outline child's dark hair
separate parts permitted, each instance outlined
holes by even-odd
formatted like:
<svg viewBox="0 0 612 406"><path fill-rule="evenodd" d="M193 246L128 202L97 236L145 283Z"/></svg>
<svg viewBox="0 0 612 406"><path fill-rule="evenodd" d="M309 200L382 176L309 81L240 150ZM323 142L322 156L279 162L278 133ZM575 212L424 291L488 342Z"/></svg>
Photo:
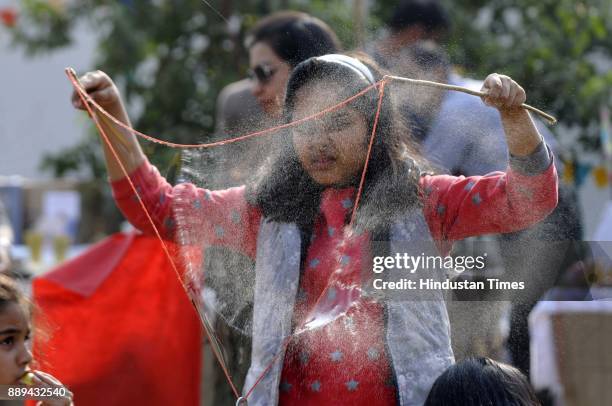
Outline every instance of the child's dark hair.
<svg viewBox="0 0 612 406"><path fill-rule="evenodd" d="M384 236L391 224L410 209L420 207L418 184L421 170L425 163L418 153L407 128L402 127L392 104L392 89L387 85L384 94L374 142L367 170L363 193L359 206L356 224L358 229L366 229L375 233L373 237L388 240ZM265 217L274 221L296 223L308 237L318 211L323 187L315 182L304 170L298 159L290 134L278 135L281 144L278 156L268 161L253 184L249 186L248 200L261 209ZM291 121L297 94L305 85L318 81L341 85L342 92L339 96L340 101L346 99L372 84L344 65L321 58L311 58L297 65L288 81L285 105L285 115L287 122ZM374 123L379 95L375 88L364 95L350 102L345 108L353 108L364 116L368 127L363 141L367 146ZM382 74L375 65L359 57L360 61L368 67L375 81L382 79ZM354 187L358 184L361 173L353 181Z"/></svg>
<svg viewBox="0 0 612 406"><path fill-rule="evenodd" d="M4 312L7 307L11 304L17 304L22 308L26 315L28 322L34 317L36 326L32 328L32 332L37 336L37 341L41 344L38 349L36 359L30 365L37 368L42 367L48 367L45 358L46 351L49 347L48 343L51 337L52 328L48 321L41 315L40 310L34 303L32 303L19 287L14 279L5 274L0 273L0 313Z"/></svg>
<svg viewBox="0 0 612 406"><path fill-rule="evenodd" d="M30 303L25 296L21 291L14 280L8 276L0 273L0 312L4 311L7 306L12 303L20 305L26 312L31 313L31 308Z"/></svg>
<svg viewBox="0 0 612 406"><path fill-rule="evenodd" d="M504 406L540 406L534 391L525 376L515 367L482 357L464 359L448 368L434 383L424 406L450 406L454 405L471 406L483 406L487 405Z"/></svg>
<svg viewBox="0 0 612 406"><path fill-rule="evenodd" d="M323 55L340 51L341 45L335 33L326 23L306 13L294 11L282 11L261 19L248 34L245 43L248 49L258 42L263 42L270 46L279 58L286 62L292 67L311 57Z"/></svg>

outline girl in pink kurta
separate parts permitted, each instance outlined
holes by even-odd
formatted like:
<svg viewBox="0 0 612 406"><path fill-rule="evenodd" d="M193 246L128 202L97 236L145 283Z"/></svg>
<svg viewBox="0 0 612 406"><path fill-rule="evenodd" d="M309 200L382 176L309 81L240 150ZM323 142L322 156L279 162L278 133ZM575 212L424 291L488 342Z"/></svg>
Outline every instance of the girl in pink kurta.
<svg viewBox="0 0 612 406"><path fill-rule="evenodd" d="M364 302L333 323L312 331L291 346L286 357L280 388L280 405L384 405L395 404L396 397L392 374L384 345L382 311L376 303ZM545 171L530 176L510 167L507 173L499 172L480 177L424 176L420 178L424 214L433 236L440 246L473 234L475 228L481 233L507 232L525 228L554 207L556 195L550 185L556 185L554 165L549 165ZM140 189L146 205L154 214L156 224L166 237L173 238L176 230L172 209L178 195L184 204L191 202L196 211L189 210L194 216L192 225L203 228L202 235L207 237L207 244L236 248L254 258L257 233L262 214L261 210L247 202L244 187L212 192L189 184L170 186L153 166L144 164L130 175ZM359 283L362 251L367 245L368 237L365 233L349 245L345 244L346 222L355 194L354 188L328 188L322 193L320 211L315 221L312 242L304 260L295 315L305 315L320 295L339 261L346 266L353 283ZM146 232L153 232L126 179L113 183L114 196L123 213L136 227ZM360 338L348 341L347 336Z"/></svg>
<svg viewBox="0 0 612 406"><path fill-rule="evenodd" d="M319 326L301 332L290 341L277 371L272 368L272 386L253 393L253 404L312 405L421 405L435 376L398 373L397 354L390 353L385 305L350 288L361 285L361 270L372 258L371 241L389 240L390 226L409 210L420 209L427 227L441 254L447 254L453 241L477 234L509 232L524 228L542 219L555 207L557 199L557 178L551 155L525 111L519 107L525 98L524 90L509 78L494 74L487 78L484 88L489 94L485 101L499 108L505 127L511 156L508 170L475 177L434 176L424 171L425 165L394 117L389 88L384 94L377 130L355 223L348 227L374 121L379 93L372 91L342 108L292 129L290 134L284 134L279 155L247 186L217 191L206 190L187 183L171 187L146 160L134 166L130 175L157 227L166 238L174 238L178 231L206 244L224 246L239 250L255 259L261 228L267 222L295 225L299 231L301 251L298 255L300 268L295 299L289 312L294 328L303 325L322 295L331 303L348 303L337 316ZM289 80L285 108L288 120L301 119L337 103L381 79L376 70L355 59L340 54L309 59L296 67ZM112 185L117 204L133 225L145 232L153 231L126 179L117 178ZM442 372L444 363L453 362L447 358L432 370ZM333 274L337 277L333 287L327 286ZM434 360L422 360L423 365L433 365ZM254 353L252 369L257 360ZM251 381L258 377L254 371Z"/></svg>

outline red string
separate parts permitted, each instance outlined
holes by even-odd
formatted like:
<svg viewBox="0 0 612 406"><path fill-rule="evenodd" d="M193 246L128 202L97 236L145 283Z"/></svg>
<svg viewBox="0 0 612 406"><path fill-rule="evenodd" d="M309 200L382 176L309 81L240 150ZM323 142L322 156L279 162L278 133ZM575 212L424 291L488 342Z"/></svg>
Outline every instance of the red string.
<svg viewBox="0 0 612 406"><path fill-rule="evenodd" d="M370 91L378 86L384 79L367 87L358 93L345 100L322 111L295 121L233 138L211 143L191 144L182 144L165 141L148 135L138 131L121 122L105 110L89 96L79 83L72 70L66 69L66 73L79 95L83 97L105 116L120 127L133 133L149 141L174 148L209 148L237 142L269 133L275 132L279 130L296 126L304 122L317 118L340 108Z"/></svg>
<svg viewBox="0 0 612 406"><path fill-rule="evenodd" d="M377 106L377 109L370 139L367 152L363 170L362 171L360 182L357 193L356 198L353 209L349 226L352 226L354 222L359 201L363 190L363 186L365 182L365 178L371 154L373 144L376 133L378 123L381 110L383 97L384 93L384 88L386 84L387 79L385 78L380 81L379 98Z"/></svg>
<svg viewBox="0 0 612 406"><path fill-rule="evenodd" d="M349 227L353 224L354 219L360 195L361 195L373 143L375 137L383 100L384 88L387 79L384 79L376 84L380 84L379 96L376 113L371 134L365 161L364 167L362 171L361 179L357 194ZM304 328L305 324L311 320L318 305L325 296L330 287L336 282L339 276L339 273L333 273L330 277L325 287L306 317L299 327L295 330L300 333ZM261 374L246 394L245 399L249 396L255 388L258 383L263 379L279 356L284 351L280 350L273 358L269 365ZM289 336L284 341L281 347L283 350L288 344L293 336Z"/></svg>
<svg viewBox="0 0 612 406"><path fill-rule="evenodd" d="M95 115L80 91L79 95L89 114L99 131L104 141L107 145L136 196L138 201L153 229L155 234L161 243L163 249L171 265L185 292L190 299L190 302L196 311L201 321L204 326L203 316L198 305L203 306L197 293L192 294L191 290L182 283L182 279L175 263L171 256L168 248L163 239L143 201L137 189L133 183L126 169L101 125L96 115ZM237 399L240 395L232 381L228 372L221 358L221 354L218 354L213 344L211 347ZM204 329L210 341L211 339L210 334L205 326Z"/></svg>
<svg viewBox="0 0 612 406"><path fill-rule="evenodd" d="M203 306L197 294L192 292L184 286L178 270L163 239L134 184L105 132L93 112L89 103L114 123L124 129L152 142L176 148L208 148L240 141L295 126L307 121L317 118L342 107L373 89L379 87L379 96L375 118L364 164L349 227L353 224L363 187L381 110L385 86L387 78L382 79L343 101L324 110L299 120L234 138L212 143L194 144L181 144L164 141L150 136L133 129L120 121L106 111L90 97L82 87L71 69L66 69L66 74L73 85L104 140L120 167L153 229L155 234L162 244L163 249L171 264L174 271L202 322L205 331L211 343L211 347L236 398L240 396L221 357L212 341L211 333L207 329L200 308ZM303 329L305 323L309 321L320 302L329 288L337 278L333 274L325 288L297 331ZM245 399L249 396L271 368L283 351L279 351L245 395ZM293 336L289 336L284 341L280 348L286 347Z"/></svg>
<svg viewBox="0 0 612 406"><path fill-rule="evenodd" d="M269 364L260 375L249 390L247 392L244 397L248 399L251 394L255 388L261 381L272 367L277 360L279 358L280 354L284 352L286 347L289 343L292 337L291 336L286 337L281 346L282 350L278 351Z"/></svg>

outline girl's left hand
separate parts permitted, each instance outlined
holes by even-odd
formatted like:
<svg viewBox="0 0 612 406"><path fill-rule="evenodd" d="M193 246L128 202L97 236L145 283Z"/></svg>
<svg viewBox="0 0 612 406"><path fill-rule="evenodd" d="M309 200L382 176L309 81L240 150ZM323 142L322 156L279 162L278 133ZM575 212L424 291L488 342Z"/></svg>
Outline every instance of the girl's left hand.
<svg viewBox="0 0 612 406"><path fill-rule="evenodd" d="M483 84L481 91L487 93L487 96L483 96L482 98L485 104L497 108L500 112L516 110L520 108L521 104L526 101L526 94L523 88L511 78L505 75L501 75L493 72L492 74L488 75Z"/></svg>
<svg viewBox="0 0 612 406"><path fill-rule="evenodd" d="M47 373L41 371L35 370L29 371L34 374L33 386L41 388L50 388L63 387L67 390L65 396L54 398L45 399L45 400L37 402L36 406L72 406L73 404L72 399L73 395L61 382L51 375Z"/></svg>

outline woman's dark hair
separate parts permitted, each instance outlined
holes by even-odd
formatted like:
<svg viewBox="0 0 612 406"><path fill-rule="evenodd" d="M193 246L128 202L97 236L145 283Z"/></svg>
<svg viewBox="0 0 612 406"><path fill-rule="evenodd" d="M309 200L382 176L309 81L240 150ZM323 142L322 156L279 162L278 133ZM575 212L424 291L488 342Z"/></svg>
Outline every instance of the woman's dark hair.
<svg viewBox="0 0 612 406"><path fill-rule="evenodd" d="M360 201L355 225L360 229L374 232L373 238L388 240L388 227L408 210L420 207L418 183L421 169L425 164L410 137L409 131L403 127L394 110L392 100L392 89L387 85L384 94L374 142L367 170L363 193ZM277 157L269 159L260 172L258 177L248 188L247 197L251 203L259 207L267 219L274 221L296 223L305 235L310 235L313 222L319 210L320 197L323 187L317 183L306 173L298 159L290 133L278 135L280 144ZM293 109L300 89L311 83L340 84L339 100L347 99L372 84L345 65L317 58L311 58L297 65L288 81L285 103L286 122L291 122ZM363 142L368 144L374 123L379 96L379 92L374 88L362 96L350 102L345 108L353 108L364 116L368 127ZM360 58L369 68L376 82L382 79L382 74L373 63ZM360 172L353 181L353 186L359 184Z"/></svg>
<svg viewBox="0 0 612 406"><path fill-rule="evenodd" d="M333 30L325 23L319 19L302 12L292 11L282 11L271 15L260 20L248 34L245 43L247 48L252 47L255 43L262 42L270 46L280 59L288 63L292 67L311 57L339 52L341 48L339 40Z"/></svg>
<svg viewBox="0 0 612 406"><path fill-rule="evenodd" d="M4 274L0 274L0 312L4 311L5 308L10 304L14 303L19 305L28 313L30 313L31 309L30 303L27 299L25 295L21 292L17 285L15 281L8 276Z"/></svg>
<svg viewBox="0 0 612 406"><path fill-rule="evenodd" d="M479 357L465 359L451 366L435 381L425 402L425 406L452 406L456 405L469 406L539 406L540 404L533 390L526 377L517 369L509 365L498 362L488 358Z"/></svg>

